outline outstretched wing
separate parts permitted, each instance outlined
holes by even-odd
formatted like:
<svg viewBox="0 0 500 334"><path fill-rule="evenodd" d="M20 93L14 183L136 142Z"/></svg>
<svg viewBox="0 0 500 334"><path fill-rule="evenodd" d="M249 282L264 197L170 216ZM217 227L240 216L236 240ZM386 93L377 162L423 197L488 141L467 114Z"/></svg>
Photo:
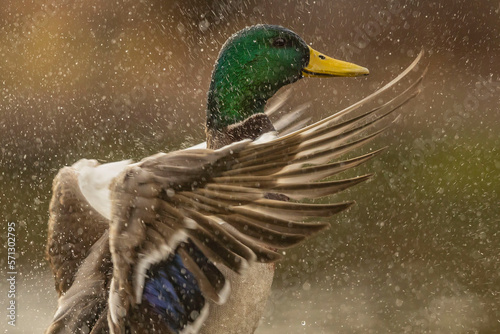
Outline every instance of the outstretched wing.
<svg viewBox="0 0 500 334"><path fill-rule="evenodd" d="M84 259L88 256L91 248L109 227L109 220L111 216L111 207L109 199L109 185L112 179L118 175L131 161L129 160L99 165L96 160L82 159L71 166L62 168L54 179L53 184L53 195L50 203L49 212L48 236L46 250L46 254L54 275L56 290L60 296L68 290L73 283L77 272Z"/></svg>
<svg viewBox="0 0 500 334"><path fill-rule="evenodd" d="M64 333L88 333L92 334L103 333L109 333L107 317L107 301L112 264L109 249L109 242L108 233L106 230L89 250L88 255L82 262L77 271L74 278L75 283L71 285L63 295L61 295L58 301L59 306L49 327L45 333L49 334Z"/></svg>
<svg viewBox="0 0 500 334"><path fill-rule="evenodd" d="M205 297L221 303L227 298L228 287L223 276L213 264L221 262L235 272L242 273L254 262L270 262L281 258L278 250L293 246L329 225L322 222L311 223L306 220L312 217L329 217L349 207L352 203L315 204L301 203L296 200L317 198L333 194L366 180L370 175L334 181L324 179L369 160L381 150L342 161L331 162L372 140L384 130L384 122L392 112L418 94L421 77L395 98L362 114L346 120L341 119L351 111L377 98L379 94L392 86L414 68L420 57L397 78L379 91L349 108L312 125L279 138L266 135L255 141L242 141L217 150L188 150L156 155L128 168L114 180L112 187L112 220L110 230L110 247L114 269L109 298L109 322L114 333L123 333L127 328L141 332L145 326L151 326L146 331L164 327L175 333L185 330L196 332L207 313ZM156 320L140 327L132 319L145 312L154 315ZM281 193L293 200L285 202L268 198L267 193Z"/></svg>
<svg viewBox="0 0 500 334"><path fill-rule="evenodd" d="M90 205L81 191L78 182L78 171L72 167L65 167L59 171L53 182L53 196L51 200L49 209L50 215L48 229L48 237L46 249L46 254L54 276L56 290L60 296L67 291L73 283L77 270L87 256L91 247L102 235L109 226L109 221L100 214Z"/></svg>

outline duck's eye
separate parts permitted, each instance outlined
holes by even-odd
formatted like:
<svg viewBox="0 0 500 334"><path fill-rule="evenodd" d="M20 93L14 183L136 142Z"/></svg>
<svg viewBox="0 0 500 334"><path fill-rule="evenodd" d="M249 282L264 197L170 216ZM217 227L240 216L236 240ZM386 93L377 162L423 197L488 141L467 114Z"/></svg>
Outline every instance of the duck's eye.
<svg viewBox="0 0 500 334"><path fill-rule="evenodd" d="M280 37L273 39L272 45L275 47L284 47L286 44L286 40L284 38Z"/></svg>

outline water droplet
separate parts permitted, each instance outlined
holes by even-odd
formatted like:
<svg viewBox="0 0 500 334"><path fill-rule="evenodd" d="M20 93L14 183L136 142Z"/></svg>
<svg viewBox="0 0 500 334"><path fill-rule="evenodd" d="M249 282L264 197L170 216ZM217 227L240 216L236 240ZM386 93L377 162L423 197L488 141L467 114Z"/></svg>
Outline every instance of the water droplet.
<svg viewBox="0 0 500 334"><path fill-rule="evenodd" d="M209 28L210 24L210 22L209 21L205 19L206 20L201 21L199 24L199 29L203 32L204 32Z"/></svg>

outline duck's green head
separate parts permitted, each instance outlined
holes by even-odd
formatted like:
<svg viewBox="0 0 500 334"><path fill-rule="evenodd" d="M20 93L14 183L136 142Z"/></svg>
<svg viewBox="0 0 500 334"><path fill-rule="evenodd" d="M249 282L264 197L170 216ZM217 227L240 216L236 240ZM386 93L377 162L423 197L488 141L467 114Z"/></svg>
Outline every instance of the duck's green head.
<svg viewBox="0 0 500 334"><path fill-rule="evenodd" d="M271 97L283 86L292 83L305 76L317 76L321 77L366 75L370 72L365 68L328 57L310 48L297 34L283 27L272 25L257 25L242 30L232 36L224 45L215 66L208 95L207 116L207 128L218 130L241 121L254 114L263 112L267 100Z"/></svg>

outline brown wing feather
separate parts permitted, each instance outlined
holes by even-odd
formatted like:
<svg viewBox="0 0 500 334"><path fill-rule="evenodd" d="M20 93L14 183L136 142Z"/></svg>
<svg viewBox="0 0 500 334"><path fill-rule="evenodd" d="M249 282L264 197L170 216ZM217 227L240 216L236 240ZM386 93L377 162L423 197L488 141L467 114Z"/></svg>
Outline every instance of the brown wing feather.
<svg viewBox="0 0 500 334"><path fill-rule="evenodd" d="M54 276L56 289L59 295L65 293L73 283L78 268L87 256L91 247L102 235L108 227L109 221L92 208L85 199L78 186L78 175L72 167L65 167L59 171L53 182L53 195L50 204L49 213L48 237L46 249L46 255L51 267Z"/></svg>
<svg viewBox="0 0 500 334"><path fill-rule="evenodd" d="M59 298L58 303L59 307L51 324L45 333L47 334L70 333L88 333L90 329L92 333L107 333L107 300L112 263L109 251L108 233L106 231L97 242L89 249L87 258L83 261L75 274L75 284L71 285L67 291Z"/></svg>

